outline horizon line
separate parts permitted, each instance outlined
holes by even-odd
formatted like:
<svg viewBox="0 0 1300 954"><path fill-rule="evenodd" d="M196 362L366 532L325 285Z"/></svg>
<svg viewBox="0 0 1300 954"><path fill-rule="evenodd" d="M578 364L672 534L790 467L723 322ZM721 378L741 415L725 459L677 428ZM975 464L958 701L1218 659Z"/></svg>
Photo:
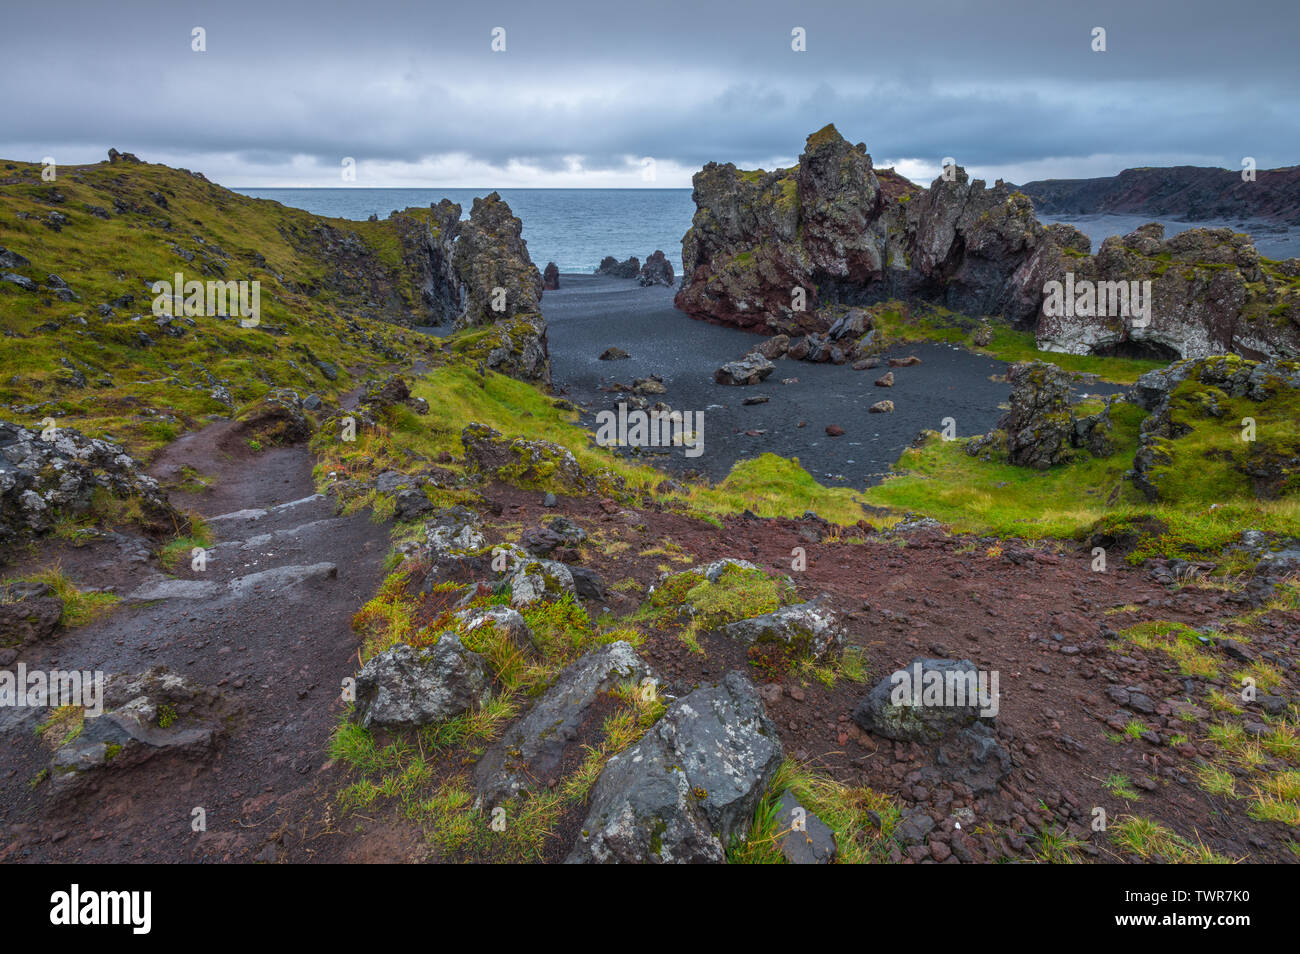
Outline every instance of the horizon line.
<svg viewBox="0 0 1300 954"><path fill-rule="evenodd" d="M369 187L327 186L253 186L232 185L224 187L232 190L245 189L310 190L361 191L387 191L395 189L420 189L439 190L454 189L470 191L513 189L517 191L522 190L546 191L551 190L582 191L693 191L693 187L686 186L672 187L634 187L602 186L598 187L560 186L483 186L476 187L456 186L383 186Z"/></svg>

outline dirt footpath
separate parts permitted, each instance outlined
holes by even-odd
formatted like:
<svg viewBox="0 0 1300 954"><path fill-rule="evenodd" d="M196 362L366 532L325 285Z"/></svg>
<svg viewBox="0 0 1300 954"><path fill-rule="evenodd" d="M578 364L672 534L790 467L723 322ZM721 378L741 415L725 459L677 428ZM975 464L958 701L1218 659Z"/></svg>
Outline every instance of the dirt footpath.
<svg viewBox="0 0 1300 954"><path fill-rule="evenodd" d="M0 861L276 861L282 849L276 837L283 821L312 799L329 775L327 740L340 713L339 686L355 669L356 642L349 620L382 580L389 530L364 513L339 518L332 501L313 493L310 456L304 446L251 451L226 422L186 436L169 446L150 471L166 484L176 482L187 467L211 482L210 489L171 495L178 506L188 506L208 519L215 539L204 572L193 572L185 560L170 577L147 554L145 541L120 534L78 549L50 544L31 561L34 568L57 562L81 586L111 586L127 599L109 616L23 653L27 667L136 672L160 665L225 693L237 708L224 741L200 756L163 754L123 772L103 771L96 787L63 804L50 804L48 783L32 784L52 754L31 731L41 719L31 715L0 730ZM194 808L206 812L207 832L191 831Z"/></svg>

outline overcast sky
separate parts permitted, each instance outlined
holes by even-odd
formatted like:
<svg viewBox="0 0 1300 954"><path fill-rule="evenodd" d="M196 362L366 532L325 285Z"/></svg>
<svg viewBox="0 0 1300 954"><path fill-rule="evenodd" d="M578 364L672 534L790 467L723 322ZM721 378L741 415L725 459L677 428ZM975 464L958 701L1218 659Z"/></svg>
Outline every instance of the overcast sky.
<svg viewBox="0 0 1300 954"><path fill-rule="evenodd" d="M219 2L65 0L7 6L0 23L0 157L71 163L101 160L110 145L154 161L195 169L226 186L681 187L709 159L769 168L794 162L808 133L832 121L850 141L865 141L878 166L893 165L917 181L929 182L947 155L987 180L1110 175L1128 166L1186 164L1239 168L1246 155L1263 168L1300 163L1300 71L1295 66L1300 0L1131 0L964 2L957 0L798 2L766 0L445 2L434 0L223 0ZM1093 27L1106 29L1106 52L1092 51ZM806 30L806 52L790 48L795 27ZM195 27L206 30L206 52L191 50ZM343 158L355 159L356 181L341 179ZM496 27L505 29L505 52L491 50Z"/></svg>

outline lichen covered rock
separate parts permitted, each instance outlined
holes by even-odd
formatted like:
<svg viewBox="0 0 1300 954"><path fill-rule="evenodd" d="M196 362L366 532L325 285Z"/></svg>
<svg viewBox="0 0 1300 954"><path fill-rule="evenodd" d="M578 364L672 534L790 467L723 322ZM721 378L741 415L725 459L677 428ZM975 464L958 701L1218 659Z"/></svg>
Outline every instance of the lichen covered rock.
<svg viewBox="0 0 1300 954"><path fill-rule="evenodd" d="M592 790L589 812L566 863L724 863L724 847L733 838L744 836L755 811L783 758L781 741L750 681L740 672L730 672L719 685L701 688L673 702L652 729L638 742L609 760Z"/></svg>
<svg viewBox="0 0 1300 954"><path fill-rule="evenodd" d="M646 679L655 679L654 674L627 641L616 641L589 653L563 670L527 713L507 729L498 741L490 745L474 768L472 781L487 805L494 806L524 791L533 790L560 776L565 755L599 696L627 683L639 685Z"/></svg>
<svg viewBox="0 0 1300 954"><path fill-rule="evenodd" d="M1061 314L1059 309L1044 308L1037 322L1036 336L1039 349L1076 354L1122 354L1169 359L1206 357L1214 354L1237 353L1254 358L1300 356L1300 286L1294 266L1262 259L1248 235L1227 229L1189 229L1165 240L1163 224L1149 223L1122 237L1107 238L1095 256L1068 254L1057 260L1046 280L1064 282L1068 271L1080 295L1091 289L1099 300L1105 298L1104 314ZM1117 314L1118 306L1130 298L1133 283L1150 282L1150 313L1138 316Z"/></svg>
<svg viewBox="0 0 1300 954"><path fill-rule="evenodd" d="M91 511L98 490L136 502L146 528L160 530L186 526L186 519L172 508L164 491L120 445L101 439L86 438L76 430L56 427L37 433L13 423L0 421L0 547L48 533L61 516L81 515Z"/></svg>
<svg viewBox="0 0 1300 954"><path fill-rule="evenodd" d="M356 680L357 717L360 725L390 728L427 725L465 713L484 703L490 694L491 676L483 657L465 648L456 634L444 633L432 648L418 648L402 643L376 654L363 667Z"/></svg>

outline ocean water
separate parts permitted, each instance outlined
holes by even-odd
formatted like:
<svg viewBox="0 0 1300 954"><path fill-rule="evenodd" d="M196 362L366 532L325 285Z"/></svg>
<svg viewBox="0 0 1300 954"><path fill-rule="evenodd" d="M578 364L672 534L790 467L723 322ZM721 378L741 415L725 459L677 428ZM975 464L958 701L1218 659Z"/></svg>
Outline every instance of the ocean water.
<svg viewBox="0 0 1300 954"><path fill-rule="evenodd" d="M605 256L612 255L621 261L632 255L643 261L655 250L662 250L672 263L677 277L681 276L681 239L690 227L694 209L690 189L499 189L499 193L523 223L523 233L532 259L540 269L554 260L562 273L591 273ZM372 213L384 218L393 210L433 204L444 198L460 204L467 218L474 198L488 195L493 189L421 189L305 188L287 189L252 188L234 190L253 197L268 199L324 216L365 221Z"/></svg>
<svg viewBox="0 0 1300 954"><path fill-rule="evenodd" d="M681 278L681 240L691 224L694 208L690 189L497 189L521 221L530 254L539 269L554 260L562 273L591 273L607 254L622 260L633 254L643 261L656 249L664 252ZM249 196L268 199L328 217L363 220L374 214L385 218L391 211L434 204L444 197L461 205L466 218L475 197L488 195L492 189L392 189L330 188L262 189L235 189ZM1192 227L1228 227L1251 234L1262 256L1280 259L1300 255L1300 229L1264 223L1214 221L1191 223L1138 215L1098 214L1081 216L1041 216L1041 221L1074 224L1092 239L1094 254L1107 236L1127 234L1145 222L1159 221L1166 226L1166 238Z"/></svg>

